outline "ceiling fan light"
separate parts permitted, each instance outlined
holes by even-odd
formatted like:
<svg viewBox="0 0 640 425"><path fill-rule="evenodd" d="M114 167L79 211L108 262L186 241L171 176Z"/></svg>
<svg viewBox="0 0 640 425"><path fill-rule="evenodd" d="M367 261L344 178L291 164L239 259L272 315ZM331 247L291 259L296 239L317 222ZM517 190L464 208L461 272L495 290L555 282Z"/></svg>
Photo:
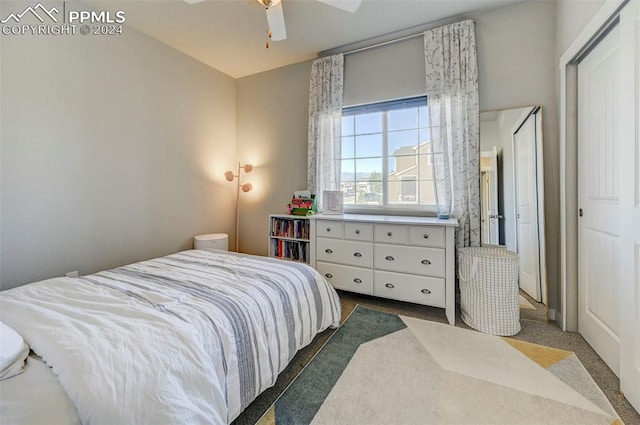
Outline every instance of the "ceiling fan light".
<svg viewBox="0 0 640 425"><path fill-rule="evenodd" d="M262 6L268 9L269 8L275 6L281 2L281 0L257 0Z"/></svg>

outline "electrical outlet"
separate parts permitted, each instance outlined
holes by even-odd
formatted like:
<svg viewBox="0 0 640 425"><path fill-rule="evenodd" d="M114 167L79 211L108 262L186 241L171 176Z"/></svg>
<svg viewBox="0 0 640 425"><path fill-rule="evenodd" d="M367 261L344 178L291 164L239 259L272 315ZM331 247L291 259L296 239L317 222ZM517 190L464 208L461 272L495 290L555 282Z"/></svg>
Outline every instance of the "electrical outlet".
<svg viewBox="0 0 640 425"><path fill-rule="evenodd" d="M72 271L67 273L66 272L66 277L73 278L78 278L79 276L78 271Z"/></svg>

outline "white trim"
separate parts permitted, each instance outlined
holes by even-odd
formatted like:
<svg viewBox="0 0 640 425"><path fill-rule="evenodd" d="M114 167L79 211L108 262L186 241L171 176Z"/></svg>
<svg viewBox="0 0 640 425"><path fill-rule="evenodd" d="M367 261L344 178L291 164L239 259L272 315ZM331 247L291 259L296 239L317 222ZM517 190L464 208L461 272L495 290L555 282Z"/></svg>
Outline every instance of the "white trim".
<svg viewBox="0 0 640 425"><path fill-rule="evenodd" d="M547 267L546 239L545 203L544 166L543 143L544 145L543 134L542 109L540 108L537 113L533 114L536 126L536 160L537 168L536 172L537 190L537 203L538 209L537 213L538 225L538 237L539 247L538 251L539 259L540 286L542 303L548 307Z"/></svg>
<svg viewBox="0 0 640 425"><path fill-rule="evenodd" d="M569 47L562 55L559 62L560 76L560 123L560 198L561 246L560 281L561 289L560 312L560 325L563 331L577 331L577 318L570 321L568 314L568 296L569 289L577 293L577 261L575 257L577 246L577 240L573 241L573 235L568 239L576 224L575 201L577 194L576 184L571 184L576 177L576 159L568 154L573 154L577 143L575 131L572 127L576 120L574 108L577 95L575 89L576 80L575 67L572 62L591 42L601 29L614 16L627 0L607 0ZM572 297L571 301L574 305L577 317L577 297Z"/></svg>
<svg viewBox="0 0 640 425"><path fill-rule="evenodd" d="M561 70L573 61L579 53L587 47L594 36L597 35L600 30L617 12L627 0L607 0L592 19L563 54L560 58L559 66Z"/></svg>
<svg viewBox="0 0 640 425"><path fill-rule="evenodd" d="M565 311L566 313L567 285L567 213L566 198L567 200L566 166L567 162L566 145L566 117L567 113L566 106L566 64L560 68L560 106L559 104L560 116L559 128L560 150L560 250L560 303L561 319L559 325L563 331L567 331ZM551 318L550 312L548 317Z"/></svg>
<svg viewBox="0 0 640 425"><path fill-rule="evenodd" d="M416 216L435 217L438 213L438 209L436 205L430 204L417 205L415 204L400 204L376 205L354 204L344 204L344 214L355 214L388 215L399 215Z"/></svg>

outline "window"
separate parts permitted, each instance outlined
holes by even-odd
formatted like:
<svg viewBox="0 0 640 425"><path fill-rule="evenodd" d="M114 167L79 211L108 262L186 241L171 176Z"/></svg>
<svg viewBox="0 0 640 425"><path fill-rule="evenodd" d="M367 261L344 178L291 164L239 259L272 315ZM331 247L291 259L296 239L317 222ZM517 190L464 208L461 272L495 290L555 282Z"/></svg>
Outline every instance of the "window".
<svg viewBox="0 0 640 425"><path fill-rule="evenodd" d="M412 209L429 206L435 204L429 121L426 96L347 108L343 108L341 147L341 189L344 193L344 203L346 208L381 209L387 208L402 209Z"/></svg>

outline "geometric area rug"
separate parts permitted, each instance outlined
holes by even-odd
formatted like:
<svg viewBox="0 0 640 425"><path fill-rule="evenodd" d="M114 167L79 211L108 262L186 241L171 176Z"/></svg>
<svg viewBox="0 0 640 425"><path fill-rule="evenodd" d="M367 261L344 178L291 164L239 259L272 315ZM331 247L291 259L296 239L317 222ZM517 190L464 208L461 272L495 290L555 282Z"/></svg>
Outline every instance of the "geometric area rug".
<svg viewBox="0 0 640 425"><path fill-rule="evenodd" d="M256 424L263 425L331 425L337 424L364 425L408 424L461 425L530 424L621 425L621 420L574 353L443 324L381 312L358 306L322 348Z"/></svg>

